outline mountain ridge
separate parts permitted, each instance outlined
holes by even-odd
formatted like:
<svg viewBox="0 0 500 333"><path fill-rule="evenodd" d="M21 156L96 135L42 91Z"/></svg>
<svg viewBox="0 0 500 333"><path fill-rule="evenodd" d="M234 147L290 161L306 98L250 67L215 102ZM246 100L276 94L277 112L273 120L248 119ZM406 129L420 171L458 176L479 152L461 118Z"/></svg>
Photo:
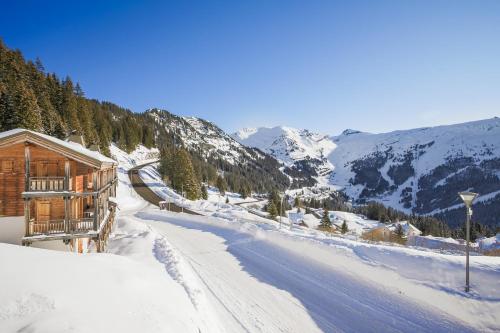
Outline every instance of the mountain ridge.
<svg viewBox="0 0 500 333"><path fill-rule="evenodd" d="M311 170L311 174L317 181L316 185L334 185L342 189L346 194L357 202L377 201L410 214L438 215L453 225L458 225L460 201L456 193L461 190L476 190L485 200L480 203L477 217L493 225L499 224L499 218L486 216L488 210L496 213L500 208L500 127L500 118L493 118L457 124L394 131L376 134L351 130L347 130L336 136L315 135L331 142L325 145L333 148L326 153L321 167L328 166L327 180L316 175L321 170L319 164L315 162L314 147L308 150L308 154L300 156L294 155L291 147L301 147L305 145L301 137L288 135L286 130L279 131L273 127L275 136L270 136L269 131L259 127L244 139L233 134L242 144L253 145L287 163L288 167L303 168L306 164ZM293 129L296 133L312 133L307 130ZM291 129L286 126L279 129Z"/></svg>

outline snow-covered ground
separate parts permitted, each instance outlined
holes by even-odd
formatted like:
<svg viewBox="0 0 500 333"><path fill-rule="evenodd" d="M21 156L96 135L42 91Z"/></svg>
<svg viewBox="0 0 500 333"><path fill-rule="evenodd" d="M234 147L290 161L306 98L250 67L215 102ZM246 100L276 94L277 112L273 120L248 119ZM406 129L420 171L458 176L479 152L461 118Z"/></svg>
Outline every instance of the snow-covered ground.
<svg viewBox="0 0 500 333"><path fill-rule="evenodd" d="M134 151L129 154L118 148L113 142L110 147L110 152L113 157L119 164L122 170L128 170L134 166L159 160L159 151L157 148L153 148L149 149L142 145L138 145L138 146Z"/></svg>
<svg viewBox="0 0 500 333"><path fill-rule="evenodd" d="M217 217L230 220L243 219L252 219L258 222L268 222L268 220L254 215L248 212L248 210L237 205L246 202L252 202L256 199L249 198L245 199L241 199L239 195L235 193L227 192L224 196L220 195L217 189L209 187L207 191L209 196L207 200L197 200L193 201L185 199L163 183L155 165L147 165L139 171L139 175L145 184L160 197L171 202L173 202L179 206L193 210L203 215ZM229 198L229 204L226 204L226 198Z"/></svg>
<svg viewBox="0 0 500 333"><path fill-rule="evenodd" d="M0 290L0 332L194 332L221 332L222 328L208 303L203 296L203 292L189 276L193 277L184 261L172 248L163 235L157 233L141 220L134 219L133 215L148 206L135 192L130 184L126 169L137 162L142 162L149 154L144 154L145 147L131 154L132 158L114 147L114 151L123 163L119 170L118 201L121 208L117 220L117 226L110 240L108 253L79 255L74 253L47 250L0 243L0 280L3 286Z"/></svg>
<svg viewBox="0 0 500 333"><path fill-rule="evenodd" d="M278 229L278 223L248 215L241 216L240 206L221 204L222 215L217 210L218 201L216 191L211 191L209 202L183 200L185 205L207 215L200 217L157 211L142 211L139 216L170 240L172 245L182 253L203 281L222 321L230 331L272 331L280 329L291 331L337 330L370 331L375 327L382 330L422 331L477 330L484 331L500 329L498 322L500 318L500 258L475 256L470 260L473 291L469 296L463 292L464 256L456 254L444 254L422 249L360 242L346 238L328 236L319 231L299 227ZM351 213L331 211L330 216L335 221L345 219L353 232L358 233L379 223ZM153 167L146 167L149 178L141 173L144 180L152 182L156 191L165 198L169 197L169 189L160 183ZM262 292L241 274L241 269L267 286ZM309 316L309 320L304 320L304 314L290 308L290 303L298 303ZM274 289L283 290L290 294L285 297ZM390 307L385 301L398 305ZM277 302L279 309L273 308ZM321 309L332 309L325 312Z"/></svg>
<svg viewBox="0 0 500 333"><path fill-rule="evenodd" d="M276 223L252 215L235 205L220 204L213 198L206 203L194 202L195 208L206 213L205 217L161 211L140 199L130 185L125 167L120 167L118 199L121 208L107 254L93 254L81 255L0 244L0 280L6 288L0 288L0 331L61 332L71 331L82 332L310 332L323 331L374 332L439 332L500 331L500 259L496 257L471 257L472 293L463 293L463 273L464 257L408 248L364 243L328 235L308 228L279 229Z"/></svg>

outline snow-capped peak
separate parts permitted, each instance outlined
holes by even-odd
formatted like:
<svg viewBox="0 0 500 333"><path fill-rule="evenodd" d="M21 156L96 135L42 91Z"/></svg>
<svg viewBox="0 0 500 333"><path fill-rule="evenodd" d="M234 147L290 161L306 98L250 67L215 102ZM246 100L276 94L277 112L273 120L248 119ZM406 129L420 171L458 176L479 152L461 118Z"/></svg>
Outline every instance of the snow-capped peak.
<svg viewBox="0 0 500 333"><path fill-rule="evenodd" d="M244 140L256 133L259 130L256 128L244 128L240 130L233 134L233 138L237 139L238 140Z"/></svg>
<svg viewBox="0 0 500 333"><path fill-rule="evenodd" d="M292 164L297 161L307 159L317 159L321 160L327 156L336 146L328 136L311 132L305 129L299 129L283 126L277 126L272 128L264 127L241 130L231 135L241 143L247 146L258 148L273 155L279 160L287 164Z"/></svg>

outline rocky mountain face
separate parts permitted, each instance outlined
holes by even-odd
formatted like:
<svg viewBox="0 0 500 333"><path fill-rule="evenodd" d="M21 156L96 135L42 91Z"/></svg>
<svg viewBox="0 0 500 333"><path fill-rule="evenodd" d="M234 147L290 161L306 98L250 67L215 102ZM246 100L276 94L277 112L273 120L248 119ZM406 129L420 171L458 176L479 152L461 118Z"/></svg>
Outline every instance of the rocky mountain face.
<svg viewBox="0 0 500 333"><path fill-rule="evenodd" d="M308 135L306 130L261 129L240 131L233 136L243 143L251 146L255 146L271 154L288 165L308 173L321 182L325 178L317 177L322 171L327 177L327 182L340 188L358 203L374 200L408 213L435 215L445 220L452 226L460 225L464 218L464 209L456 192L467 190L478 192L480 195L475 204L474 217L483 224L500 225L500 119L494 118L485 120L453 125L409 130L378 134L365 133L353 130L346 130L341 135L330 137L318 135Z"/></svg>
<svg viewBox="0 0 500 333"><path fill-rule="evenodd" d="M284 189L290 185L290 179L281 172L282 166L274 157L255 148L250 148L239 143L214 124L208 121L199 118L178 116L164 110L152 109L145 112L146 116L153 118L158 127L165 132L169 141L168 145L184 146L190 151L195 153L205 161L217 169L232 175L252 184L252 188L257 191L268 191L273 188ZM157 138L158 141L166 138Z"/></svg>
<svg viewBox="0 0 500 333"><path fill-rule="evenodd" d="M185 146L189 149L199 151L204 157L220 158L232 164L249 160L261 159L265 157L258 149L246 147L239 143L214 124L208 121L199 118L191 117L183 117L175 115L167 111L158 109L152 109L145 112L151 117L155 119L157 123L166 129L167 133L170 133L180 139Z"/></svg>

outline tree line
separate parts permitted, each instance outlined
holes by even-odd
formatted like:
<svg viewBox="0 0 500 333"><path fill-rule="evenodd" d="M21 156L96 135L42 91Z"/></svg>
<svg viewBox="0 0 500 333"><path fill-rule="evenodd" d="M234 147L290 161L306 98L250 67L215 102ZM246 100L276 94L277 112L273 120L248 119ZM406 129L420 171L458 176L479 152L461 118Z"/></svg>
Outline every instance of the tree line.
<svg viewBox="0 0 500 333"><path fill-rule="evenodd" d="M19 50L9 50L0 38L0 132L16 128L23 128L41 132L64 140L69 134L75 133L83 136L87 145L98 145L103 153L109 155L110 142L114 142L122 149L130 153L140 142L147 147L153 147L155 143L153 119L142 114L136 114L126 109L109 102L103 102L86 98L82 88L69 77L62 79L53 73L46 73L42 63L38 58L34 61L25 60Z"/></svg>

